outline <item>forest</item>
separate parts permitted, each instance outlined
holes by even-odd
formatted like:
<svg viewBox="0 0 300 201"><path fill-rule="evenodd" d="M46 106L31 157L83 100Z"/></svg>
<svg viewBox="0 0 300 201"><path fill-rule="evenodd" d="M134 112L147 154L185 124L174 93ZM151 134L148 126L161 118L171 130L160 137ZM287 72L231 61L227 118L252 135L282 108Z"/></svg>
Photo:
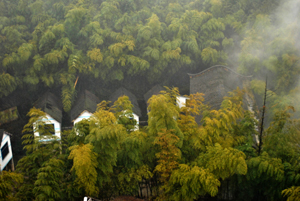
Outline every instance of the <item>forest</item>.
<svg viewBox="0 0 300 201"><path fill-rule="evenodd" d="M105 200L117 195L137 195L142 185L148 185L152 199L161 200L300 200L299 131L300 59L300 2L295 0L73 0L0 0L0 98L2 102L22 103L20 114L26 122L17 129L23 130L22 140L25 152L18 161L15 172L0 172L0 200L81 200L85 195ZM135 122L130 117L132 106L127 97L121 97L111 106L105 101L101 102L92 118L78 124L71 130L63 132L62 142L52 139L47 143L41 143L33 137L33 122L44 118L46 114L32 106L42 92L51 91L60 95L65 114L71 110L79 92L86 89L93 92L104 101L117 87L124 86L140 96L156 84L170 87L160 94L152 97L149 101L148 126L135 130ZM260 149L253 145L252 135L257 134L261 123L255 119L251 112L244 110L242 98L245 91L237 89L224 98L221 108L215 111L204 103L203 94L191 94L189 104L180 108L173 103L180 90L188 95L187 73L197 73L216 64L226 65L243 75L252 75L251 88L255 95L259 110L266 96L266 120ZM39 130L51 139L50 130L40 123ZM201 121L196 123L195 116L201 115Z"/></svg>

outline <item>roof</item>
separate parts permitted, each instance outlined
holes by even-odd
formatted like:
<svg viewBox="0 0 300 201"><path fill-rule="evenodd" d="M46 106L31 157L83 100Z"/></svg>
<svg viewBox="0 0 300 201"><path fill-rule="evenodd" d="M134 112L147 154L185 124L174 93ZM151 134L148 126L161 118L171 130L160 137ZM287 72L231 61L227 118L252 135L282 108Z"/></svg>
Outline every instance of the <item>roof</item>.
<svg viewBox="0 0 300 201"><path fill-rule="evenodd" d="M7 96L3 96L5 97L0 98L0 111L2 111L10 108L15 107L22 104L23 102L24 104L24 98L27 98L25 97L21 97L21 98L19 97L23 95L22 93L20 96L20 93L12 93Z"/></svg>
<svg viewBox="0 0 300 201"><path fill-rule="evenodd" d="M186 73L191 77L189 78L193 78L196 77L201 76L210 71L217 69L222 69L226 71L229 71L237 75L238 76L248 78L252 78L252 74L251 76L245 76L236 72L228 67L226 66L220 65L217 65L210 67L198 73L194 74Z"/></svg>
<svg viewBox="0 0 300 201"><path fill-rule="evenodd" d="M50 92L46 92L42 97L38 99L36 103L34 105L35 107L40 109L52 117L59 122L62 122L62 104L59 98L52 93Z"/></svg>
<svg viewBox="0 0 300 201"><path fill-rule="evenodd" d="M99 98L94 95L94 94L87 90L84 90L84 91L80 93L73 107L70 112L70 116L72 121L76 119L82 112L86 110L87 111L91 113L93 113L95 112L97 108L97 104L100 102Z"/></svg>
<svg viewBox="0 0 300 201"><path fill-rule="evenodd" d="M16 106L11 108L10 108L3 111L0 111L0 125L6 123L13 121L17 119L18 119L18 111Z"/></svg>
<svg viewBox="0 0 300 201"><path fill-rule="evenodd" d="M250 81L252 76L245 76L237 73L231 69L225 66L217 65L218 66L213 66L199 73L195 74L188 74L190 77L190 92L191 94L199 92L200 93L204 93L205 102L212 106L212 109L219 109L221 104L223 100L223 97L228 95L228 92L234 90L238 87L241 89L244 87L245 83Z"/></svg>
<svg viewBox="0 0 300 201"><path fill-rule="evenodd" d="M11 136L13 135L7 132L3 129L0 129L0 148L2 144L2 139L4 134L6 134L10 136Z"/></svg>
<svg viewBox="0 0 300 201"><path fill-rule="evenodd" d="M131 102L133 106L133 112L140 117L141 117L141 110L140 110L136 96L129 91L123 87L121 87L113 93L110 97L109 100L111 101L111 105L120 97L125 95L129 97L129 99Z"/></svg>
<svg viewBox="0 0 300 201"><path fill-rule="evenodd" d="M158 85L156 85L149 90L148 92L144 94L144 99L147 104L148 102L148 100L154 95L158 95L161 91L165 90L163 87L157 84Z"/></svg>

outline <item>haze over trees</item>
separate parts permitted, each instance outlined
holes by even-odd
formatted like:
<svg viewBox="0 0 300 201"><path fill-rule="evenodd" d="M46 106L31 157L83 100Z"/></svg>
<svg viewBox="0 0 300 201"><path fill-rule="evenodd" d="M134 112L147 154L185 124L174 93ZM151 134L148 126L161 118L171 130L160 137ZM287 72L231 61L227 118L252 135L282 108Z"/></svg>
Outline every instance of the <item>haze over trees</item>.
<svg viewBox="0 0 300 201"><path fill-rule="evenodd" d="M178 72L198 72L214 64L224 64L238 69L241 74L253 75L255 79L252 84L257 93L263 91L262 85L259 81L269 74L269 81L272 87L272 104L283 110L287 104L296 106L293 101L297 98L298 90L299 62L299 12L299 2L292 0L285 1L275 0L261 0L257 1L241 0L179 0L157 1L132 0L128 1L118 0L99 1L87 0L37 0L14 0L10 1L2 0L0 4L0 69L1 73L0 96L4 97L13 92L18 88L29 91L34 91L41 87L60 90L65 112L69 111L76 96L78 89L88 87L90 82L103 86L110 86L112 82L119 83L126 79L142 77L141 81L148 84L160 82L164 78L170 78ZM105 92L98 90L100 94Z"/></svg>
<svg viewBox="0 0 300 201"><path fill-rule="evenodd" d="M137 195L143 181L150 185L152 195L159 200L194 200L213 197L226 200L285 200L284 195L290 200L299 200L299 122L299 97L300 3L294 0L145 0L0 0L0 99L15 93L39 93L41 89L59 91L65 112L70 110L79 90L91 87L97 88L98 95L106 95L111 92L110 86L131 82L135 82L128 87L140 92L139 87L157 84L168 85L173 76L190 72L198 72L216 64L226 65L245 75L253 75L251 87L258 97L263 98L266 75L269 87L267 93L269 126L265 129L261 154L253 146L252 134L256 133L255 127L257 123L253 116L242 108L242 91L236 91L224 100L220 110L211 110L203 102L202 94L191 94L188 106L179 109L175 104L175 96L179 93L177 89L168 89L165 93L152 97L149 102L148 127L133 132L134 124L121 112L123 108L130 113L132 106L127 97L121 97L112 108L105 102L100 103L92 118L78 124L72 131L65 133L61 144L54 140L46 144L39 143L32 135L32 122L46 114L34 108L28 113L30 120L25 126L23 140L26 156L19 160L16 173L2 172L0 176L0 200L80 200L86 195L107 199L113 195ZM202 115L201 123L195 121L194 115ZM39 130L47 135L48 130L41 126Z"/></svg>

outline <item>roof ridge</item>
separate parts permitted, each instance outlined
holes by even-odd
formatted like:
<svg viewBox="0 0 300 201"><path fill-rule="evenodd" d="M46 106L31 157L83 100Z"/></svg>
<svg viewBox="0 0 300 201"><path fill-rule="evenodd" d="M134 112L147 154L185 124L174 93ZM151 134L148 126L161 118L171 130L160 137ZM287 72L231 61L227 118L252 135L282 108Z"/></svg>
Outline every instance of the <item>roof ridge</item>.
<svg viewBox="0 0 300 201"><path fill-rule="evenodd" d="M214 65L216 66L212 66L200 72L195 74L187 73L189 76L195 76L206 72L207 71L208 71L214 68L218 68L221 67L227 69L236 74L242 77L244 77L251 78L252 76L253 75L247 76L243 75L236 72L230 68L226 66L222 65Z"/></svg>

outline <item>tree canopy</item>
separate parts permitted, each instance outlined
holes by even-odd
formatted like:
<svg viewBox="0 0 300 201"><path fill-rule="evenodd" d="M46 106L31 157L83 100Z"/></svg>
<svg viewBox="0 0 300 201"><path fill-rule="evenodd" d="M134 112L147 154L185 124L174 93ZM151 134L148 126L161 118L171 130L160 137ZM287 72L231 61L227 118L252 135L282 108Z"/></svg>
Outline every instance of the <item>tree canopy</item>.
<svg viewBox="0 0 300 201"><path fill-rule="evenodd" d="M198 72L212 65L219 64L225 64L239 70L241 73L254 75L253 88L259 91L262 86L256 83L262 79L261 75L272 75L273 96L271 102L277 109L284 109L286 105L292 105L297 97L298 85L297 80L299 73L299 48L297 35L299 28L297 21L300 12L293 12L298 5L295 0L281 1L260 0L256 1L242 0L173 0L155 1L133 0L128 1L120 0L103 0L99 1L87 0L32 0L28 1L18 0L11 1L3 0L1 4L0 25L0 97L6 96L19 88L36 90L37 86L47 88L60 89L64 110L69 111L76 97L76 92L81 88L87 88L89 83L108 85L112 82L122 82L124 79L137 76L149 84L159 82L162 77L172 77L175 73ZM283 101L282 96L286 97Z"/></svg>

